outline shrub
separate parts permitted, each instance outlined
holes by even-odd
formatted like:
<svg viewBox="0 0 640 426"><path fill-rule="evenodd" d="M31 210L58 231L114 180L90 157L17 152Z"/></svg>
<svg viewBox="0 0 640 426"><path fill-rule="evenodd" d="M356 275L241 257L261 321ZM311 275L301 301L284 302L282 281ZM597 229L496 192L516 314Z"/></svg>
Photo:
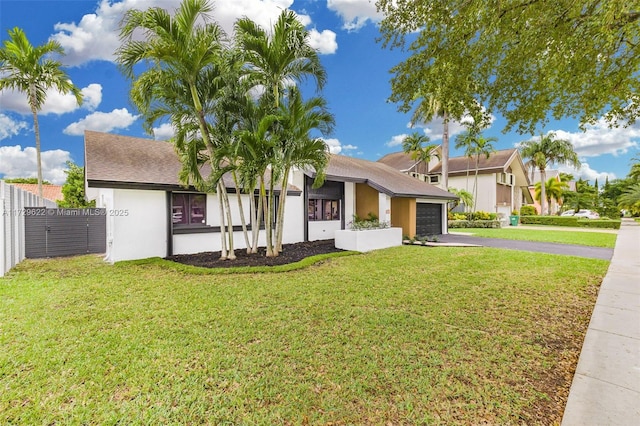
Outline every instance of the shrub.
<svg viewBox="0 0 640 426"><path fill-rule="evenodd" d="M514 209L511 213L511 215L516 216L520 215L519 214L519 211L516 209Z"/></svg>
<svg viewBox="0 0 640 426"><path fill-rule="evenodd" d="M450 220L468 220L468 216L466 214L462 213L453 213L450 218Z"/></svg>
<svg viewBox="0 0 640 426"><path fill-rule="evenodd" d="M378 229L382 229L389 228L390 224L385 221L379 221L377 216L370 212L367 219L362 219L355 215L353 217L353 221L348 224L348 226L351 230L358 231L363 230Z"/></svg>
<svg viewBox="0 0 640 426"><path fill-rule="evenodd" d="M478 211L471 214L471 220L492 220L491 215L489 212L482 211Z"/></svg>
<svg viewBox="0 0 640 426"><path fill-rule="evenodd" d="M448 227L453 229L454 228L501 228L500 221L496 220L449 220L448 223Z"/></svg>
<svg viewBox="0 0 640 426"><path fill-rule="evenodd" d="M596 228L620 229L621 222L620 220L602 219L598 220L582 219L577 220L577 225L581 227Z"/></svg>
<svg viewBox="0 0 640 426"><path fill-rule="evenodd" d="M530 205L525 205L521 207L520 212L521 216L537 215L537 212L534 206Z"/></svg>
<svg viewBox="0 0 640 426"><path fill-rule="evenodd" d="M584 219L577 217L547 216L520 216L520 224L527 224L549 225L558 226L565 226L576 227L580 226L584 227L601 228L606 228L619 229L620 225L620 220L615 220L603 219L605 220Z"/></svg>

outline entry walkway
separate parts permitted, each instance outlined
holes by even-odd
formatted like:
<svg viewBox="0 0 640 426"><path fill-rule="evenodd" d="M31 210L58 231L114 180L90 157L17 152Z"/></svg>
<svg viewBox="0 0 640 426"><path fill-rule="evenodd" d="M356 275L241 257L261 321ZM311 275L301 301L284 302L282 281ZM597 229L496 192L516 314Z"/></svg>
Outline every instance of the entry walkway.
<svg viewBox="0 0 640 426"><path fill-rule="evenodd" d="M610 265L607 273L601 285L595 307L592 315L570 391L562 422L562 426L585 425L640 425L640 225L629 219L623 219Z"/></svg>

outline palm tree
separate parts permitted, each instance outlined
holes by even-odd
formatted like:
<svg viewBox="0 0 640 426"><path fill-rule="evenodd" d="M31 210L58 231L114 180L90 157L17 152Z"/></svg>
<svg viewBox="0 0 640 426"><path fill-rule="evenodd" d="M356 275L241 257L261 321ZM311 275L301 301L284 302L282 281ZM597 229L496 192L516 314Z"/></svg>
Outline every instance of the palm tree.
<svg viewBox="0 0 640 426"><path fill-rule="evenodd" d="M581 165L577 155L574 150L573 146L569 141L555 138L555 133L551 132L544 136L541 135L539 139L533 139L521 143L520 147L520 151L523 158L528 158L531 166L540 170L541 178L542 183L546 181L546 171L547 167L556 163L570 165L577 168ZM545 209L546 193L546 189L544 185L541 188L541 215L545 215L548 211Z"/></svg>
<svg viewBox="0 0 640 426"><path fill-rule="evenodd" d="M4 45L0 50L0 91L6 89L16 90L25 93L33 116L36 145L38 194L41 201L43 196L42 183L41 146L38 112L44 104L49 89L54 88L63 94L72 93L80 106L83 100L80 91L71 81L67 74L61 70L62 63L46 57L51 54L64 54L64 51L58 42L51 40L40 46L35 47L30 43L22 29L16 27L8 31L9 39L5 40Z"/></svg>
<svg viewBox="0 0 640 426"><path fill-rule="evenodd" d="M294 12L285 9L280 15L271 32L267 31L248 18L239 19L235 25L237 47L243 51L246 65L246 77L250 86L263 89L262 98L273 106L273 115L279 109L282 99L286 96L287 88L292 86L292 82L299 82L309 78L315 80L317 89L321 90L326 81L326 73L319 59L318 52L309 45L308 32L298 20ZM282 134L281 142L270 161L270 180L266 212L271 215L275 182L279 181L286 196L289 167L286 163L284 145L290 141ZM271 223L267 222L265 226L267 235L267 256L277 256L279 252L272 246L271 231ZM282 241L282 227L276 227L276 241ZM323 169L316 171L322 173Z"/></svg>
<svg viewBox="0 0 640 426"><path fill-rule="evenodd" d="M218 191L220 198L222 258L234 259L232 223L227 194L223 179L220 164L214 161L217 157L216 141L212 137L212 124L206 120L213 113L215 106L212 102L224 85L221 80L224 64L222 57L224 34L217 23L209 21L208 15L213 9L207 0L183 0L173 16L163 8L155 7L143 11L135 9L128 10L122 21L120 34L123 44L116 52L117 62L126 76L133 80L131 99L144 115L148 129L155 120L168 116L176 129L175 147L183 163L181 178L193 181L195 187L205 192ZM199 174L202 162L209 162L213 173L206 179ZM227 254L224 227L225 210L229 232L229 251ZM150 65L139 76L135 76L135 66L142 63ZM145 38L139 41L135 36L141 30Z"/></svg>
<svg viewBox="0 0 640 426"><path fill-rule="evenodd" d="M444 190L448 190L448 172L449 150L449 135L448 124L450 119L448 111L443 101L438 96L430 95L423 99L418 105L412 117L411 121L412 125L417 122L422 121L426 122L430 121L435 117L441 117L443 124L441 165L442 177L442 186Z"/></svg>
<svg viewBox="0 0 640 426"><path fill-rule="evenodd" d="M457 206L461 201L465 206L465 212L469 209L473 208L474 204L473 195L466 190L463 189L449 188L449 192L450 192L458 196L459 200L454 202L451 210L457 207Z"/></svg>
<svg viewBox="0 0 640 426"><path fill-rule="evenodd" d="M555 178L551 178L546 181L545 186L545 192L546 200L549 206L551 206L552 201L561 202L563 198L563 195L568 187L567 183L561 180L560 181ZM542 186L540 181L535 184L535 199L540 202L542 195Z"/></svg>
<svg viewBox="0 0 640 426"><path fill-rule="evenodd" d="M462 133L457 136L455 142L455 149L464 149L464 154L467 158L466 183L465 191L468 191L470 166L470 160L474 157L473 148L474 142L477 135L477 131L473 128L469 128L469 129Z"/></svg>
<svg viewBox="0 0 640 426"><path fill-rule="evenodd" d="M618 204L621 209L628 209L632 214L636 215L640 215L640 183L635 183L635 184L626 189L618 198Z"/></svg>
<svg viewBox="0 0 640 426"><path fill-rule="evenodd" d="M478 182L479 162L480 156L484 155L488 160L495 150L492 143L497 141L497 138L493 137L487 138L483 137L478 131L471 139L470 153L475 156L475 172L473 194L474 192L474 205L477 204Z"/></svg>
<svg viewBox="0 0 640 426"><path fill-rule="evenodd" d="M428 173L428 164L433 156L440 157L434 152L437 147L435 144L429 144L430 138L426 135L415 132L403 138L402 146L404 152L410 154L412 160L417 162L423 165L423 170L425 174Z"/></svg>
<svg viewBox="0 0 640 426"><path fill-rule="evenodd" d="M328 112L326 100L316 96L304 102L298 89L292 88L279 108L280 112L281 137L279 149L282 154L283 174L281 192L277 214L276 235L276 248L277 252L282 252L282 238L284 227L284 219L286 192L289 173L293 167L301 169L312 167L316 172L314 186L321 186L324 180L324 173L329 161L326 143L320 138L313 138L308 135L313 130L318 130L325 136L331 133L335 123L333 115Z"/></svg>

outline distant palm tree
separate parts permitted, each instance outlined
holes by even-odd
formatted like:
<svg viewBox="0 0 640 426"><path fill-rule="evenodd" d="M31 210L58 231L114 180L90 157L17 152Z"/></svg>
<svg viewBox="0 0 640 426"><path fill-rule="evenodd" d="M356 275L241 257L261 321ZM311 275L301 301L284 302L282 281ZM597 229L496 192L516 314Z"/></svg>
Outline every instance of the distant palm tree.
<svg viewBox="0 0 640 426"><path fill-rule="evenodd" d="M444 100L435 95L428 95L418 105L412 117L411 122L413 124L421 121L426 122L433 120L433 118L438 117L442 118L443 127L441 157L442 187L446 190L448 189L449 157L449 126L450 116L446 107Z"/></svg>
<svg viewBox="0 0 640 426"><path fill-rule="evenodd" d="M465 212L474 207L473 195L471 193L463 189L449 188L448 191L456 195L460 198L459 201L454 201L452 208L453 210L460 202L464 204L465 208Z"/></svg>
<svg viewBox="0 0 640 426"><path fill-rule="evenodd" d="M479 161L480 157L484 155L486 159L489 159L491 155L495 152L495 148L493 147L492 143L497 141L497 138L493 137L487 138L483 137L479 132L472 140L471 152L475 157L475 172L473 194L474 192L474 205L478 204L477 203L478 189L478 183Z"/></svg>
<svg viewBox="0 0 640 426"><path fill-rule="evenodd" d="M568 189L568 184L561 180L559 181L555 178L551 178L546 181L545 186L546 201L550 207L553 200L559 203L562 201L564 192ZM535 184L535 199L540 202L542 195L542 186L540 181Z"/></svg>
<svg viewBox="0 0 640 426"><path fill-rule="evenodd" d="M464 156L467 157L466 180L466 190L468 191L469 182L470 166L470 160L474 157L473 148L474 141L477 135L477 130L476 132L472 127L456 137L455 144L455 149L464 149Z"/></svg>
<svg viewBox="0 0 640 426"><path fill-rule="evenodd" d="M7 89L15 90L25 93L33 116L36 142L37 170L38 194L41 200L43 195L42 182L41 145L38 112L44 105L48 89L54 88L63 93L72 93L80 106L83 100L80 90L71 81L68 75L61 68L62 64L58 61L48 58L51 53L64 54L64 50L58 42L51 40L40 46L36 47L32 46L22 29L16 27L8 31L9 39L4 41L4 45L0 50L0 91Z"/></svg>
<svg viewBox="0 0 640 426"><path fill-rule="evenodd" d="M440 157L434 152L437 147L437 144L429 144L430 141L429 136L415 132L403 138L402 146L404 152L410 154L411 159L422 165L422 171L424 174L428 173L428 164L433 156Z"/></svg>
<svg viewBox="0 0 640 426"><path fill-rule="evenodd" d="M570 165L579 168L580 162L572 144L569 141L555 138L555 133L551 132L544 136L542 136L538 139L532 139L521 143L520 150L522 157L529 159L528 163L534 168L539 168L542 182L546 182L546 170L548 166L558 163ZM545 208L546 194L546 189L544 185L541 188L541 215L547 214L547 209Z"/></svg>

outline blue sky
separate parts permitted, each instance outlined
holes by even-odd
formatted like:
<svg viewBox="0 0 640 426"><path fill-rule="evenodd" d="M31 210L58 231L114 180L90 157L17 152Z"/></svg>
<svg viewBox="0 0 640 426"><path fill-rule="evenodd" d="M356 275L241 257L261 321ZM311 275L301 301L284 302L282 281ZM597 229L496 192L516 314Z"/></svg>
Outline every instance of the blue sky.
<svg viewBox="0 0 640 426"><path fill-rule="evenodd" d="M390 95L390 68L403 59L403 52L384 49L376 40L378 33L376 23L382 18L375 12L374 0L215 0L213 16L229 34L236 18L246 15L267 28L284 7L294 10L310 32L312 45L319 50L328 75L328 83L322 93L336 119L336 131L326 140L333 152L375 161L385 154L400 150L403 136L416 130L425 132L435 144L441 141L441 122L422 123L414 129L408 128L410 115L397 112L397 106L386 101ZM174 10L180 0L64 0L58 1L0 0L0 41L7 39L7 30L17 26L23 29L33 45L39 45L51 38L60 41L67 54L62 61L74 84L82 90L86 102L78 108L71 97L51 92L40 116L44 178L55 183L65 182L64 170L67 159L83 166L83 133L85 129L139 137L152 137L142 131L141 120L128 99L129 84L113 63L113 52L118 46L118 23L124 11L130 8L143 9L152 5ZM584 164L580 171L562 169L589 180L624 177L629 169L629 159L640 152L640 123L630 127L610 129L602 121L582 132L573 119L549 123L541 132L555 131L557 136L571 141ZM0 177L36 177L35 146L32 118L23 94L4 91L0 93ZM532 136L501 132L506 122L497 115L485 135L497 137L496 149L510 148ZM160 125L154 134L158 140L170 136L170 129ZM452 137L464 130L460 124L451 123ZM452 148L451 157L463 154ZM304 94L309 97L314 93L307 89Z"/></svg>

